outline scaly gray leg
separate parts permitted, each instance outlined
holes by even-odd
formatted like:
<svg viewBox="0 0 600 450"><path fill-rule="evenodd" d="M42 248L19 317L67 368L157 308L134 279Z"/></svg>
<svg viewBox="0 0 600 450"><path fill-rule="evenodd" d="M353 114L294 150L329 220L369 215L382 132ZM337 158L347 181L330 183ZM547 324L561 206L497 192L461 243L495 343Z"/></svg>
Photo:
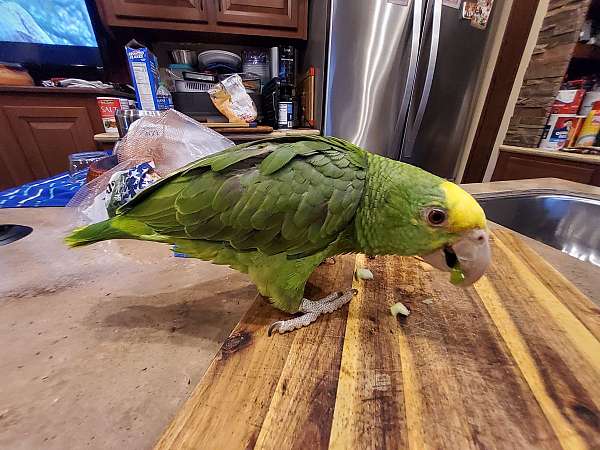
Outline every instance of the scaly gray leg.
<svg viewBox="0 0 600 450"><path fill-rule="evenodd" d="M298 311L305 314L288 320L274 322L269 328L268 333L270 337L275 330L281 334L306 326L317 320L320 315L333 312L340 308L351 300L353 296L357 293L357 289L352 289L346 292L338 292L331 294L324 298L316 301L312 301L304 298Z"/></svg>

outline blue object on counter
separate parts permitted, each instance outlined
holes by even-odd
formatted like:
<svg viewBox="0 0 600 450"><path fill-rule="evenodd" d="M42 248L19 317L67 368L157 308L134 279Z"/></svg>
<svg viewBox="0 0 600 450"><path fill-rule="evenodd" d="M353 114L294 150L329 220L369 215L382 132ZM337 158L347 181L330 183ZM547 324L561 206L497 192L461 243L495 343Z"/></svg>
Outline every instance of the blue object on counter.
<svg viewBox="0 0 600 450"><path fill-rule="evenodd" d="M43 180L39 180L16 187L0 192L0 208L37 207L61 207L66 205L81 187L85 180L85 176L80 180L72 183L69 173L63 173Z"/></svg>

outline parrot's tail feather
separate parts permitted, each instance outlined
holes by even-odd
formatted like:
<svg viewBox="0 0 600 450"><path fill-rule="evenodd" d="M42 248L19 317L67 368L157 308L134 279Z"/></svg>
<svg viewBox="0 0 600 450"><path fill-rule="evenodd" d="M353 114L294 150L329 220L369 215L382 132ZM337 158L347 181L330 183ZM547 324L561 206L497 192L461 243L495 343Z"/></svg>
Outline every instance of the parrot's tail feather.
<svg viewBox="0 0 600 450"><path fill-rule="evenodd" d="M126 217L119 216L101 222L75 229L72 233L65 238L66 244L72 247L87 245L104 240L117 239L131 239L154 240L150 237L154 234L153 230L143 223Z"/></svg>

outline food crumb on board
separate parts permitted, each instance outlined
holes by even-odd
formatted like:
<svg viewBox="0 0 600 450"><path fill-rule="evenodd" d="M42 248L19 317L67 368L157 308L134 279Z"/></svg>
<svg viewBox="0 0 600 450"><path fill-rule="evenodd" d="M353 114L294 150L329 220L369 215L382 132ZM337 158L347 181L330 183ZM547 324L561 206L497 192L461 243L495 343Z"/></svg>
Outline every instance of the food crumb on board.
<svg viewBox="0 0 600 450"><path fill-rule="evenodd" d="M371 280L374 278L373 274L369 269L365 268L357 268L355 272L355 275L357 279L362 280Z"/></svg>
<svg viewBox="0 0 600 450"><path fill-rule="evenodd" d="M391 313L395 318L399 314L406 316L410 315L410 312L406 306L402 303L400 302L396 302L390 309Z"/></svg>

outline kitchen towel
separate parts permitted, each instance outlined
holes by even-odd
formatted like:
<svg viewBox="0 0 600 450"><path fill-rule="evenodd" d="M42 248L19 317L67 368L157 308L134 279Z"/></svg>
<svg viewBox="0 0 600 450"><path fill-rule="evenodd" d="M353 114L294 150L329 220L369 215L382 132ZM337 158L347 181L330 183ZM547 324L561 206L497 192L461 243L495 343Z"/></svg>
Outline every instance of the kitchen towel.
<svg viewBox="0 0 600 450"><path fill-rule="evenodd" d="M81 187L85 178L76 182L72 182L68 172L67 172L45 179L32 182L0 192L0 208L35 207L64 207L69 201Z"/></svg>

